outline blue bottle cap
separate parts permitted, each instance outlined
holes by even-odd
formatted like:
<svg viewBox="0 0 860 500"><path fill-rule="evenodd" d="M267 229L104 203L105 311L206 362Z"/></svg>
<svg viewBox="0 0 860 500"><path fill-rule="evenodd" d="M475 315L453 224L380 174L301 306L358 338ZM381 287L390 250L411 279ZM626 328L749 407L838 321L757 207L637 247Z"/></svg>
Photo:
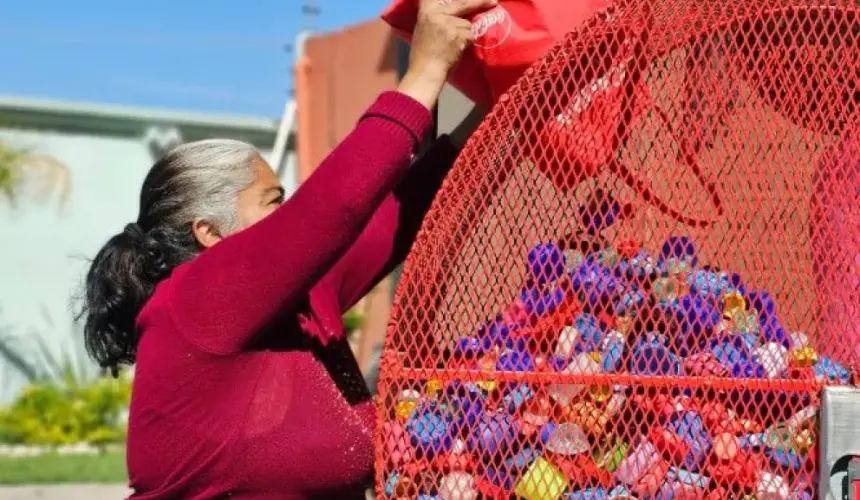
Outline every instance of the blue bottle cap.
<svg viewBox="0 0 860 500"><path fill-rule="evenodd" d="M707 488L710 482L710 478L681 468L674 467L670 467L666 477L666 481L677 482L684 485L703 490Z"/></svg>
<svg viewBox="0 0 860 500"><path fill-rule="evenodd" d="M654 500L673 500L677 497L682 498L695 498L703 496L711 479L682 469L671 467L660 490L653 496Z"/></svg>
<svg viewBox="0 0 860 500"><path fill-rule="evenodd" d="M646 297L643 292L636 290L624 293L613 303L613 307L615 314L620 316L625 315L632 314L639 310L646 302Z"/></svg>
<svg viewBox="0 0 860 500"><path fill-rule="evenodd" d="M752 357L745 340L742 336L729 334L712 339L711 344L711 351L721 365L730 370L736 365L748 362Z"/></svg>
<svg viewBox="0 0 860 500"><path fill-rule="evenodd" d="M541 243L529 251L527 256L528 266L530 276L538 286L544 286L545 284L557 281L566 271L566 260L564 252L556 245L552 243Z"/></svg>
<svg viewBox="0 0 860 500"><path fill-rule="evenodd" d="M528 384L516 384L504 397L502 406L509 414L515 414L523 404L534 396L534 392Z"/></svg>
<svg viewBox="0 0 860 500"><path fill-rule="evenodd" d="M420 405L414 410L406 424L406 429L410 436L412 444L420 456L425 456L431 458L449 451L453 445L456 432L453 418L450 412L434 402Z"/></svg>
<svg viewBox="0 0 860 500"><path fill-rule="evenodd" d="M513 490L517 479L521 474L539 455L530 447L526 446L517 452L515 455L506 457L501 463L491 461L492 465L488 465L484 467L484 476L489 482L495 486L509 491Z"/></svg>
<svg viewBox="0 0 860 500"><path fill-rule="evenodd" d="M691 411L685 411L672 415L667 427L682 439L688 446L690 450L683 460L685 466L692 470L697 470L704 462L711 448L712 443L711 439L706 430L701 416L697 412Z"/></svg>
<svg viewBox="0 0 860 500"><path fill-rule="evenodd" d="M773 448L769 448L765 450L766 455L775 463L793 470L799 470L802 466L802 459L793 449L789 448L783 449Z"/></svg>
<svg viewBox="0 0 860 500"><path fill-rule="evenodd" d="M635 498L632 492L629 491L624 485L619 485L614 488L608 493L610 499L618 498L622 498L626 499L631 498Z"/></svg>
<svg viewBox="0 0 860 500"><path fill-rule="evenodd" d="M691 295L696 296L715 304L725 293L726 283L722 282L718 273L710 270L696 270L688 275L687 279Z"/></svg>
<svg viewBox="0 0 860 500"><path fill-rule="evenodd" d="M384 488L385 495L388 497L393 497L395 493L395 488L399 482L400 474L397 472L392 472L388 477L385 483Z"/></svg>
<svg viewBox="0 0 860 500"><path fill-rule="evenodd" d="M500 414L484 414L472 429L472 433L468 438L467 443L468 447L475 452L485 455L492 455L496 453L501 449L505 449L511 446L516 439L519 431L517 424L510 415Z"/></svg>
<svg viewBox="0 0 860 500"><path fill-rule="evenodd" d="M572 276L571 286L578 295L586 309L591 310L606 308L624 288L624 284L614 277L608 268L597 262L586 261L575 270Z"/></svg>
<svg viewBox="0 0 860 500"><path fill-rule="evenodd" d="M601 356L603 363L603 368L605 372L610 373L617 371L621 364L625 349L625 341L624 337L616 332L611 334L606 338L601 351Z"/></svg>
<svg viewBox="0 0 860 500"><path fill-rule="evenodd" d="M579 352L593 352L598 349L604 337L604 333L597 318L591 314L585 313L577 316L574 321L574 326L579 333L578 339Z"/></svg>
<svg viewBox="0 0 860 500"><path fill-rule="evenodd" d="M680 359L672 353L664 344L656 340L646 340L637 346L633 351L630 363L630 372L637 375L652 375L657 376L680 375L682 372Z"/></svg>
<svg viewBox="0 0 860 500"><path fill-rule="evenodd" d="M567 500L607 500L610 498L605 489L605 488L599 486L592 488L587 488L580 490L573 491L568 495Z"/></svg>
<svg viewBox="0 0 860 500"><path fill-rule="evenodd" d="M850 374L846 368L841 364L828 357L821 356L818 361L814 366L814 370L816 377L818 380L836 384L847 385L850 381Z"/></svg>
<svg viewBox="0 0 860 500"><path fill-rule="evenodd" d="M441 497L437 495L433 494L422 493L418 495L417 500L441 500Z"/></svg>

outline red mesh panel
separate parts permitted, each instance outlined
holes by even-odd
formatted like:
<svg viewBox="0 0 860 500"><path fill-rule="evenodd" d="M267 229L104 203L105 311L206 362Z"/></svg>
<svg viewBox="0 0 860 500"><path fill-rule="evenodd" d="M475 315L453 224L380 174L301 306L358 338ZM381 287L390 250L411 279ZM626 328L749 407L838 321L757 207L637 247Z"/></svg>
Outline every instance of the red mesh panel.
<svg viewBox="0 0 860 500"><path fill-rule="evenodd" d="M468 145L438 196L403 272L381 365L377 474L379 498L504 499L709 498L805 499L814 497L818 395L823 384L848 384L860 361L860 229L858 225L860 26L856 1L809 2L797 0L643 0L622 2L570 34L504 95Z"/></svg>

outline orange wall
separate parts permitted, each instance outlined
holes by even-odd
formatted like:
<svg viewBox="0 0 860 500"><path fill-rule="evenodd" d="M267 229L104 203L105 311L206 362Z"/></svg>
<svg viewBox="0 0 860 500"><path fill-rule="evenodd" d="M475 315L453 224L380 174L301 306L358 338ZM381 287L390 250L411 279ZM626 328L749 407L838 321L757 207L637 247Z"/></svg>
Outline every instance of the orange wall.
<svg viewBox="0 0 860 500"><path fill-rule="evenodd" d="M311 37L306 43L304 57L298 64L296 70L296 90L298 122L297 140L300 180L306 179L314 169L352 128L362 113L382 91L392 88L397 84L398 46L393 34L386 24L378 19L338 31ZM390 309L391 279L386 279L359 304L366 321L355 348L360 367L364 370L368 367L374 347L383 341Z"/></svg>
<svg viewBox="0 0 860 500"><path fill-rule="evenodd" d="M305 67L299 69L305 75L298 75L297 83L304 83L307 89L296 89L300 94L306 90L307 96L299 96L299 131L305 138L299 152L303 178L310 173L313 169L351 129L360 115L379 93L396 85L398 52L393 34L386 24L378 20L361 24L335 32L311 37L305 45Z"/></svg>

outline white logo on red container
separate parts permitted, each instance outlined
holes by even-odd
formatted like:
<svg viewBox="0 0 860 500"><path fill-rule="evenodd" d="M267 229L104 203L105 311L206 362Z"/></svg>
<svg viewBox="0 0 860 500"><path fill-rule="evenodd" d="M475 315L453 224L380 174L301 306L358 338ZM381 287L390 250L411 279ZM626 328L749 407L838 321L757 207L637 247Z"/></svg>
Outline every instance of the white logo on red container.
<svg viewBox="0 0 860 500"><path fill-rule="evenodd" d="M511 19L509 13L500 5L492 9L477 15L472 21L471 30L475 46L485 49L490 49L501 45L509 36L511 32Z"/></svg>

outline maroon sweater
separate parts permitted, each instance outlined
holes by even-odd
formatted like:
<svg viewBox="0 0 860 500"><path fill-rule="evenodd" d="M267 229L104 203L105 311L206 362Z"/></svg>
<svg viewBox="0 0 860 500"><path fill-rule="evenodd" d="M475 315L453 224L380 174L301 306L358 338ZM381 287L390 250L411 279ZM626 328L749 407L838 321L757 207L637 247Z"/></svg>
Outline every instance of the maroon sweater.
<svg viewBox="0 0 860 500"><path fill-rule="evenodd" d="M354 129L291 198L266 219L226 239L178 268L159 286L137 319L142 335L138 351L129 422L128 465L133 498L218 498L230 495L245 498L361 498L372 477L374 414L370 394L344 336L341 315L405 257L431 200L457 153L449 141L442 141L411 166L414 151L431 126L431 114L411 98L388 91L371 106Z"/></svg>

